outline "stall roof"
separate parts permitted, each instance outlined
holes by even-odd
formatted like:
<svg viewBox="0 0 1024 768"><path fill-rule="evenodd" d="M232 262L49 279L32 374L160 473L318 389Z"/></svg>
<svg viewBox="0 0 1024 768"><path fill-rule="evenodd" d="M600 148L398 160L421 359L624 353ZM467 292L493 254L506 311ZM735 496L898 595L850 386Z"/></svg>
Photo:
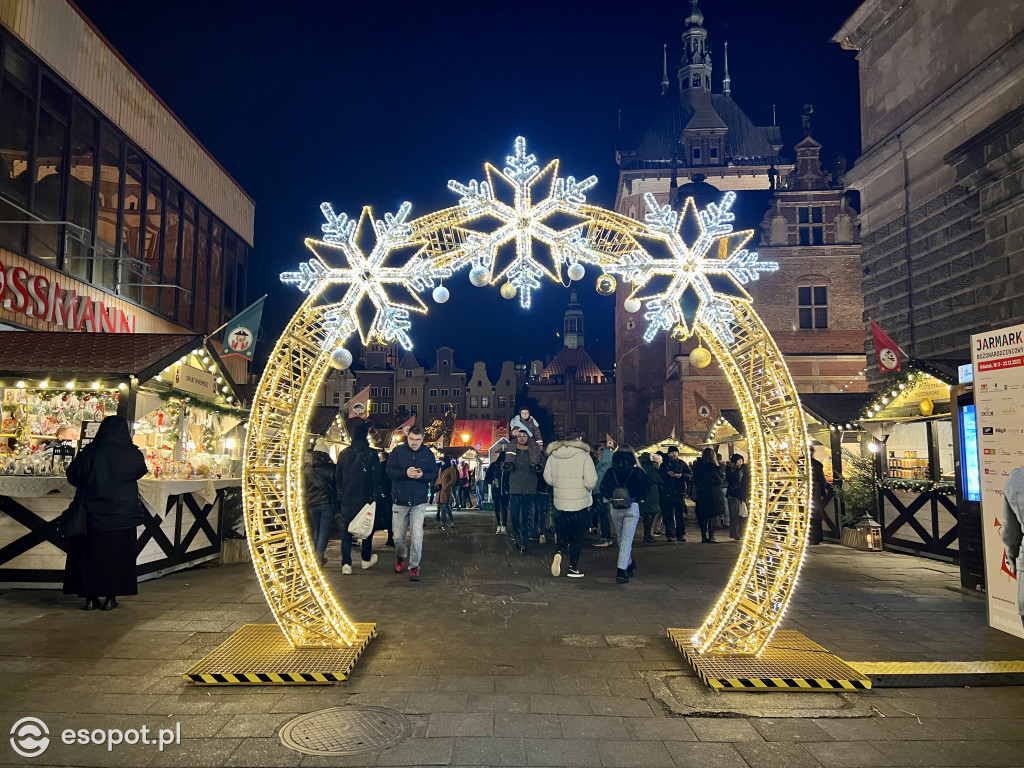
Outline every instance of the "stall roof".
<svg viewBox="0 0 1024 768"><path fill-rule="evenodd" d="M193 349L204 347L201 334L161 334L46 332L0 332L0 360L4 360L0 375L33 375L41 377L75 375L135 376L144 381L158 373L170 363Z"/></svg>
<svg viewBox="0 0 1024 768"><path fill-rule="evenodd" d="M825 425L854 423L860 420L863 410L875 397L875 393L803 393L799 395L804 411L818 421Z"/></svg>
<svg viewBox="0 0 1024 768"><path fill-rule="evenodd" d="M310 434L322 435L326 433L331 426L339 410L339 406L314 406L311 413L308 428Z"/></svg>

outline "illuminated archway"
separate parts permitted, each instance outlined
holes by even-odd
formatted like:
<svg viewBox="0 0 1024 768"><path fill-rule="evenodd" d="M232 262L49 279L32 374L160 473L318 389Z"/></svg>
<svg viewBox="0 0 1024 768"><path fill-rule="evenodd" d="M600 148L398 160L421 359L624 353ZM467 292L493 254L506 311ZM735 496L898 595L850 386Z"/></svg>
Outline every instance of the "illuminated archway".
<svg viewBox="0 0 1024 768"><path fill-rule="evenodd" d="M323 239L305 241L315 257L281 279L308 294L275 346L255 395L247 437L243 479L247 533L256 573L278 624L294 648L341 647L356 643L357 629L345 614L318 564L305 520L301 471L307 424L316 393L336 355L337 366L351 359L338 349L355 333L363 343L374 339L411 348L412 314L429 311L420 294L431 289L433 300L442 304L450 295L441 282L468 267L470 283L480 287L502 282L501 295L527 306L543 278L581 280L587 263L599 267L598 292L613 293L618 278L633 286L624 308L632 313L645 309L647 342L663 331L680 340L697 333L719 360L739 403L748 437L751 484L748 522L739 559L723 592L692 641L697 653L757 655L767 646L793 594L804 555L809 515L810 461L804 421L792 376L743 285L778 267L744 248L753 232L732 232L734 193L698 212L691 198L679 213L648 194L644 223L586 203L585 192L597 182L593 176L581 181L559 177L557 160L541 169L521 137L501 170L487 163L484 180L447 184L460 198L457 205L410 221L408 203L377 221L366 207L356 221L324 204ZM376 238L368 253L361 248L368 221ZM548 222L557 214L576 222L559 230ZM549 186L545 197L534 204L533 189L543 182ZM644 243L658 242L669 255L655 255ZM688 220L696 237L688 244L682 233ZM498 223L490 230L473 228L488 219ZM511 201L497 194L497 187L511 190Z"/></svg>

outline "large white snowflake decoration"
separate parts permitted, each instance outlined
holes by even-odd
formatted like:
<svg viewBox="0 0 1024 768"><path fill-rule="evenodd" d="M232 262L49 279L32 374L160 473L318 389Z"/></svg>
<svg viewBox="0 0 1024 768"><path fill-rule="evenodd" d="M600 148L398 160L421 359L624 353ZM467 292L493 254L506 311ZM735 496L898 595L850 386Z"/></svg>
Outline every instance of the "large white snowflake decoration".
<svg viewBox="0 0 1024 768"><path fill-rule="evenodd" d="M394 215L386 213L383 220L374 220L370 207L364 207L358 220L351 219L344 213L336 214L329 202L320 205L327 222L322 225L323 240L306 239L305 244L316 257L299 265L299 271L281 273L281 279L285 284L294 285L306 294L319 295L333 285L348 285L342 300L326 307L324 315L327 334L323 343L325 349L331 349L353 333L357 333L364 345L375 338L385 342L397 341L406 349L412 349L410 312L426 314L427 307L417 294L432 287L435 281L451 275L450 269L436 265L424 255L423 243L416 239L414 227L407 221L412 205L405 201ZM371 221L377 239L369 254L364 254L358 244L361 230L366 220ZM399 266L384 266L394 250L418 245L422 246L407 262ZM361 327L358 312L365 299L373 305L375 314L368 328ZM345 267L331 267L320 250L340 250L346 263ZM386 285L396 286L405 290L412 299L409 303L396 301L387 294Z"/></svg>
<svg viewBox="0 0 1024 768"><path fill-rule="evenodd" d="M540 287L542 276L561 283L563 267L579 257L578 246L582 224L558 231L543 222L556 213L579 215L579 209L586 201L585 192L598 183L595 175L577 182L573 176L559 178L557 159L540 170L535 155L527 153L525 137L516 137L513 154L506 157L506 166L500 170L489 163L485 165L486 180L479 182L472 180L466 184L450 179L447 187L460 195L459 205L468 220L488 216L501 222L491 233L465 229L462 256L472 267L485 269L487 281L492 284L504 278L517 289L521 306L530 307L532 291ZM515 257L495 275L499 248L515 240ZM533 187L549 175L551 180L547 196L535 205L532 201ZM513 197L511 204L502 201L494 193L496 179L512 187ZM533 252L534 239L546 245L551 255L550 265L536 259Z"/></svg>
<svg viewBox="0 0 1024 768"><path fill-rule="evenodd" d="M647 235L665 244L673 258L656 258L640 248L627 255L616 265L606 266L607 271L619 274L634 286L630 297L646 303L645 319L649 322L643 340L652 341L659 331L677 331L682 339L691 335L700 323L729 343L734 337L731 327L733 316L731 299L738 298L750 301L750 297L741 286L758 279L760 273L778 271L778 263L758 261L758 255L744 247L753 235L753 231L733 232L734 214L730 211L735 199L735 192L727 192L720 204L712 203L698 213L692 197L687 199L681 212L674 211L670 205L660 205L652 193L645 194ZM668 286L658 294L639 295L652 278L659 275L669 278ZM695 220L700 233L691 246L684 241L681 230L686 219ZM725 278L714 283L708 276ZM710 253L717 241L717 254Z"/></svg>

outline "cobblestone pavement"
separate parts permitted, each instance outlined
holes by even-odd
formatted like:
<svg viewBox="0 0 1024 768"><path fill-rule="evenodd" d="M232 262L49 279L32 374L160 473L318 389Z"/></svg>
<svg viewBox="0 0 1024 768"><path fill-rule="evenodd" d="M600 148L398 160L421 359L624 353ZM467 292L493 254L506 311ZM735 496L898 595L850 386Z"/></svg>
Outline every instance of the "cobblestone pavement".
<svg viewBox="0 0 1024 768"><path fill-rule="evenodd" d="M52 741L41 757L23 760L7 741L0 748L2 764L250 766L302 765L393 766L409 765L674 767L1024 766L1024 687L881 689L858 693L713 693L699 683L665 637L666 627L696 627L720 590L739 549L736 543L635 544L638 573L628 585L615 584L615 549L586 548L579 581L549 576L552 545L536 545L523 557L495 533L491 513L456 512L458 525L442 531L430 517L419 584L392 573L393 551L379 546L377 566L342 577L336 542L327 569L342 603L354 621L377 621L379 632L347 682L330 686L198 687L183 682L182 673L244 623L272 621L250 565L204 566L145 583L114 612L83 612L76 601L49 590L0 591L0 723L6 740L15 721L31 715L47 723ZM785 628L797 629L846 660L961 660L1024 659L1024 642L986 628L984 600L958 593L958 570L948 565L890 553L860 553L833 545L812 547ZM382 707L404 714L412 726L408 738L388 748L344 757L310 756L281 745L278 730L298 715L332 707ZM64 729L138 729L180 728L181 743L168 746L63 744Z"/></svg>

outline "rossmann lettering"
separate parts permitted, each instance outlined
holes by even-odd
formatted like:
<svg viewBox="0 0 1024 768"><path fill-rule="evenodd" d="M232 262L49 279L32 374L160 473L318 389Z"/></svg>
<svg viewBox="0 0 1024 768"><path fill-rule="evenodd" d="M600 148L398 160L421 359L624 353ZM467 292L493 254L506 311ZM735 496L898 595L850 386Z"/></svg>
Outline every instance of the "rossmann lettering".
<svg viewBox="0 0 1024 768"><path fill-rule="evenodd" d="M42 275L33 275L20 265L7 270L0 261L0 295L4 309L71 330L101 333L135 333L136 317L114 307L108 307L100 300L79 294L74 290L62 290L57 282Z"/></svg>

